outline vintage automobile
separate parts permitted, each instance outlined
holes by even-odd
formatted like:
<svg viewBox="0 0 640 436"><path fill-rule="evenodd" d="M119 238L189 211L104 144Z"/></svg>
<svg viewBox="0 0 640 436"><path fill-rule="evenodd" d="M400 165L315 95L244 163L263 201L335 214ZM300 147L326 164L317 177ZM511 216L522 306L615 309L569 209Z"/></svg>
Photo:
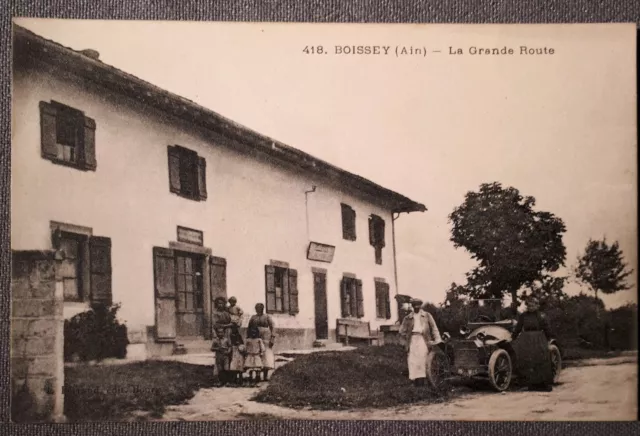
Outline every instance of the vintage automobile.
<svg viewBox="0 0 640 436"><path fill-rule="evenodd" d="M481 317L474 322L470 322L460 330L463 339L452 339L449 333L443 333L443 341L431 350L427 357L427 377L431 386L438 390L444 389L453 378L486 378L494 389L500 392L508 389L513 379L517 377L516 368L516 354L512 345L512 333L516 324L515 320L494 321L485 317ZM562 357L560 349L557 343L552 339L549 343L549 351L554 373L554 383L558 380L562 365Z"/></svg>

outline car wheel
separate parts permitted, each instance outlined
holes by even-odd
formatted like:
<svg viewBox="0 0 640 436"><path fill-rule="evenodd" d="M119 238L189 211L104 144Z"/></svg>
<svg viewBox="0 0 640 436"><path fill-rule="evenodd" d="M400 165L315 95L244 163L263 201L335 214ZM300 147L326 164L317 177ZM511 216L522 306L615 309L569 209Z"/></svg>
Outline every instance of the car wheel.
<svg viewBox="0 0 640 436"><path fill-rule="evenodd" d="M448 385L448 381L451 374L449 358L439 349L436 349L429 352L427 356L427 378L431 387L437 391L442 391L447 389Z"/></svg>
<svg viewBox="0 0 640 436"><path fill-rule="evenodd" d="M503 349L497 349L491 355L489 363L489 379L493 388L499 392L505 391L509 387L512 377L513 371L511 359L507 351Z"/></svg>
<svg viewBox="0 0 640 436"><path fill-rule="evenodd" d="M553 375L553 383L557 383L559 379L562 368L562 359L560 351L557 346L553 344L549 346L549 350L551 359Z"/></svg>

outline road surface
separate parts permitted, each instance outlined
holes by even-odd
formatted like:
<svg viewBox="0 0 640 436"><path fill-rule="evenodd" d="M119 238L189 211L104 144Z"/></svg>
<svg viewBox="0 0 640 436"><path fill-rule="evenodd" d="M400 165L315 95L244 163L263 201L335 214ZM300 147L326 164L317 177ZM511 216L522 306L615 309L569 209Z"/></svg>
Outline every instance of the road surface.
<svg viewBox="0 0 640 436"><path fill-rule="evenodd" d="M557 420L572 421L592 420L603 421L637 420L637 357L624 358L584 361L577 366L564 369L559 383L552 392L531 392L523 391L502 393L478 392L467 394L446 403L432 404L415 404L394 408L344 411L297 410L249 401L258 388L222 388L201 390L187 404L168 407L162 420L224 420L247 419L311 419L334 420L348 419L433 420L484 420L553 421Z"/></svg>

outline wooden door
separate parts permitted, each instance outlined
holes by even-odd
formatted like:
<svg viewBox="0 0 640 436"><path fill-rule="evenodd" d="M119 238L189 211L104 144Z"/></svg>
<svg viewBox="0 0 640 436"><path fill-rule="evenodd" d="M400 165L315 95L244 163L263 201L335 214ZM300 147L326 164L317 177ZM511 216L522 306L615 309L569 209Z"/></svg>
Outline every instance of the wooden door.
<svg viewBox="0 0 640 436"><path fill-rule="evenodd" d="M174 251L169 249L158 247L154 247L153 251L154 267L155 298L156 308L155 313L156 321L156 339L159 341L173 341L176 337L176 284Z"/></svg>
<svg viewBox="0 0 640 436"><path fill-rule="evenodd" d="M204 336L204 256L185 252L176 252L176 332L178 337L197 337Z"/></svg>
<svg viewBox="0 0 640 436"><path fill-rule="evenodd" d="M328 339L328 321L327 302L326 279L326 273L313 272L314 282L314 293L315 315L315 323L316 339Z"/></svg>

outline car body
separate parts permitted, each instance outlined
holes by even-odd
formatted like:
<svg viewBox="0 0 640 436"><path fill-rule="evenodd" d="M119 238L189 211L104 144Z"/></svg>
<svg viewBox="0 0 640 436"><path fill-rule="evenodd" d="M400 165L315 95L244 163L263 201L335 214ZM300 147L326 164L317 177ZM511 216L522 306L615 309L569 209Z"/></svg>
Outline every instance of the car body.
<svg viewBox="0 0 640 436"><path fill-rule="evenodd" d="M431 385L437 389L441 389L452 377L460 377L473 378L478 377L487 379L496 391L503 391L508 389L513 379L517 375L515 372L517 356L512 345L513 338L512 334L516 324L515 320L483 321L469 323L461 331L462 339L451 339L448 333L443 334L443 341L428 354L428 378ZM549 350L554 370L554 381L557 381L561 367L561 356L560 349L554 340L549 342Z"/></svg>

